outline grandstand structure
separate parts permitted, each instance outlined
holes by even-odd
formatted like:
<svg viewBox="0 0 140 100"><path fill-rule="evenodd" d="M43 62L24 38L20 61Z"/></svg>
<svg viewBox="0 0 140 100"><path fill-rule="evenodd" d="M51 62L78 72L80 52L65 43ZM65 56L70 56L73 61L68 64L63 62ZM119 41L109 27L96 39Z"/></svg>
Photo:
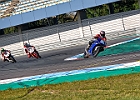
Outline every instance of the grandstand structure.
<svg viewBox="0 0 140 100"><path fill-rule="evenodd" d="M104 4L108 4L114 2L119 1L121 0L4 0L0 1L0 30L6 28L23 24L39 20L41 19L50 17L62 14L67 13L84 9L97 6ZM1 23L2 23L4 24L1 25Z"/></svg>
<svg viewBox="0 0 140 100"><path fill-rule="evenodd" d="M1 19L2 18L14 15L28 12L39 9L55 5L67 2L69 2L69 0L11 0L4 2L0 3L0 9L1 7L0 12L1 10L0 15Z"/></svg>

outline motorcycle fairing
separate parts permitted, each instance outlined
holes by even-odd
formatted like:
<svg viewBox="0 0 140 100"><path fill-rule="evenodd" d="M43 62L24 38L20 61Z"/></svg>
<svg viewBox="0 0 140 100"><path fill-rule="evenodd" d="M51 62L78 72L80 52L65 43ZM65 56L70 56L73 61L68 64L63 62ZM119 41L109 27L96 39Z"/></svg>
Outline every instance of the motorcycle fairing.
<svg viewBox="0 0 140 100"><path fill-rule="evenodd" d="M97 40L95 40L94 43L93 42L88 51L88 52L91 56L92 54L93 48L94 50L97 45L98 45L99 41Z"/></svg>

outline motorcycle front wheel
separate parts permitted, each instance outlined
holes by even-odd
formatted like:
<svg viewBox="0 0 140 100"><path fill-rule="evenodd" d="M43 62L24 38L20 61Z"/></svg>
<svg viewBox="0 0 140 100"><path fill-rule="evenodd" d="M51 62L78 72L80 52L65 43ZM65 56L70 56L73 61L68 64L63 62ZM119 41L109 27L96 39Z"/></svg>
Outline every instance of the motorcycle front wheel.
<svg viewBox="0 0 140 100"><path fill-rule="evenodd" d="M92 51L93 57L97 57L98 53L99 55L100 50L100 46L96 46L98 47L94 47L96 48Z"/></svg>
<svg viewBox="0 0 140 100"><path fill-rule="evenodd" d="M10 56L9 59L12 60L12 63L16 63L16 61L14 57L12 56Z"/></svg>

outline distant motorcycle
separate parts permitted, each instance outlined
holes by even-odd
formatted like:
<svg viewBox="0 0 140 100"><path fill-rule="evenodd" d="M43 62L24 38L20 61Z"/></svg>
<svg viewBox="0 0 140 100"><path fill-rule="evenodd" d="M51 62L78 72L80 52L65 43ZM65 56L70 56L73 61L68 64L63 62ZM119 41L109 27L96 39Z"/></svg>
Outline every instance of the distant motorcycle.
<svg viewBox="0 0 140 100"><path fill-rule="evenodd" d="M28 52L30 53L31 57L38 58L36 59L40 58L41 58L41 57L34 47L28 47Z"/></svg>
<svg viewBox="0 0 140 100"><path fill-rule="evenodd" d="M4 51L4 56L6 61L14 63L16 63L16 61L14 57L12 56L10 51L6 51L5 53Z"/></svg>
<svg viewBox="0 0 140 100"><path fill-rule="evenodd" d="M104 41L99 38L95 40L93 41L95 42L93 42L88 50L85 49L84 58L88 58L90 56L96 57L100 52L104 50L104 46L106 45Z"/></svg>

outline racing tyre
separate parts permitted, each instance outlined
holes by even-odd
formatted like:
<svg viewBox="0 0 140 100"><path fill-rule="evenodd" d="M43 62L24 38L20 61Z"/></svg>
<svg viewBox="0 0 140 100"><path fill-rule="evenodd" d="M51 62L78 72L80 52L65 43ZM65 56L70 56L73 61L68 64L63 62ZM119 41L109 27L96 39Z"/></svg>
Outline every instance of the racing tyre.
<svg viewBox="0 0 140 100"><path fill-rule="evenodd" d="M100 46L96 46L94 50L92 51L93 57L95 57L99 54L100 50Z"/></svg>
<svg viewBox="0 0 140 100"><path fill-rule="evenodd" d="M33 55L37 60L39 57L37 52L34 52Z"/></svg>
<svg viewBox="0 0 140 100"><path fill-rule="evenodd" d="M14 57L12 56L11 55L9 59L12 60L12 63L16 63L16 61Z"/></svg>

